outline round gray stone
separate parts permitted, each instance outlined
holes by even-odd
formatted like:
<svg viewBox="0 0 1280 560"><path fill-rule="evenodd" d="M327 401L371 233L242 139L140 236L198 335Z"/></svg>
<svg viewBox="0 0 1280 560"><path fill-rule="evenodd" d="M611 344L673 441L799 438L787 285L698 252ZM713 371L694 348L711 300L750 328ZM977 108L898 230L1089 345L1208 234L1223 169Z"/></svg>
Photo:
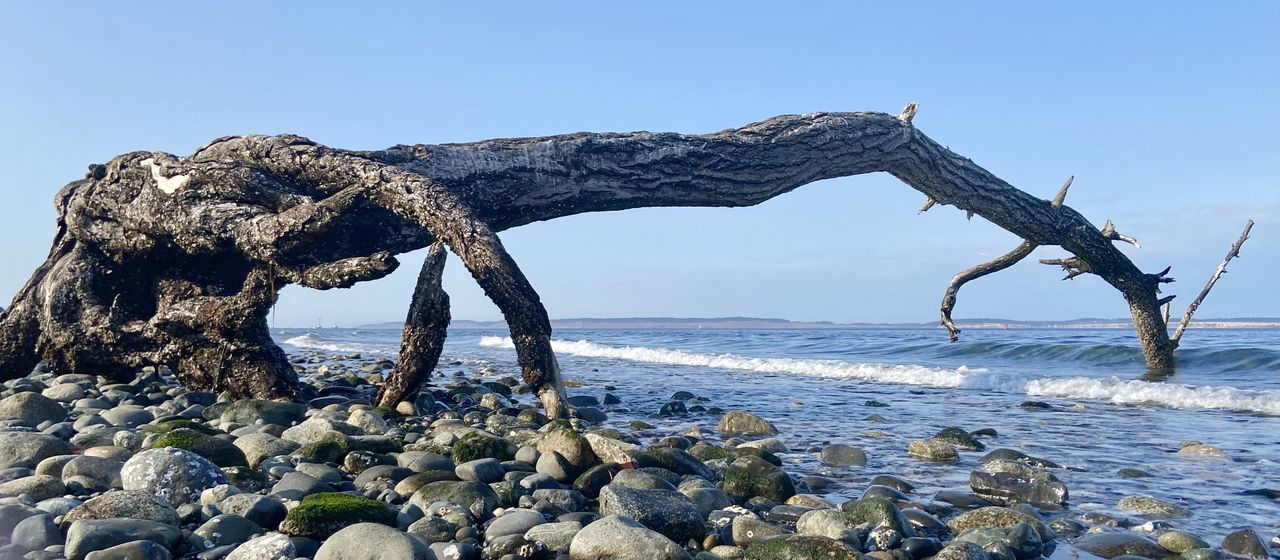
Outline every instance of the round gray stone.
<svg viewBox="0 0 1280 560"><path fill-rule="evenodd" d="M615 515L611 515L597 520L576 533L571 542L569 552L570 560L689 560L690 556L677 544L661 534L646 528L632 519Z"/></svg>
<svg viewBox="0 0 1280 560"><path fill-rule="evenodd" d="M21 392L0 400L0 421L18 421L26 425L34 427L43 422L60 422L66 419L68 414L61 404L54 400L35 392Z"/></svg>
<svg viewBox="0 0 1280 560"><path fill-rule="evenodd" d="M188 503L198 503L200 494L206 489L231 482L215 464L195 453L177 448L147 449L135 455L124 464L121 473L123 489L149 492L167 501L174 507Z"/></svg>
<svg viewBox="0 0 1280 560"><path fill-rule="evenodd" d="M435 557L426 543L394 528L374 523L358 523L342 529L326 539L314 556L314 560L430 560Z"/></svg>

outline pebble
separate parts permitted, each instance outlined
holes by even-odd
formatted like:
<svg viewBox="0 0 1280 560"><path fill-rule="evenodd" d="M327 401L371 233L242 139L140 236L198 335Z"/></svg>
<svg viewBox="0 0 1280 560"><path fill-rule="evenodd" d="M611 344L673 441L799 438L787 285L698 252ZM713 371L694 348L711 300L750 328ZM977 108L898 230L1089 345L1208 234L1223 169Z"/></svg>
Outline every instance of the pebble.
<svg viewBox="0 0 1280 560"><path fill-rule="evenodd" d="M519 381L449 377L404 410L424 416L402 417L370 405L378 387L350 374L380 371L337 361L326 375L304 360L303 379L322 384L312 405L252 400L219 402L217 394L183 391L154 371L132 386L87 375L9 381L31 388L0 398L0 427L0 532L11 537L0 552L35 550L31 558L195 558L199 560L425 558L521 560L695 558L862 558L892 560L1033 560L1072 539L1075 546L1105 556L1181 554L1183 560L1266 559L1267 541L1250 530L1231 534L1217 551L1202 539L1162 521L1191 513L1168 497L1125 496L1116 507L1148 518L1136 521L1068 509L1066 487L1054 474L1060 465L1011 449L997 449L978 459L968 491L951 489L923 496L904 478L883 473L866 480L867 449L878 450L901 436L883 432L863 447L780 436L776 425L750 411L710 409L708 398L678 393L662 409L669 419L612 421L604 413L626 415L632 400L573 394L574 419L550 421L533 408ZM962 450L984 450L974 435L996 436L995 431L946 427L932 438L910 442L906 455L925 460L919 472L951 468ZM1189 457L1225 458L1219 449L1188 441L1179 452ZM1135 469L1121 469L1118 477L1151 476ZM833 495L859 496L834 508ZM935 487L926 474L916 474L923 488ZM660 401L634 405L647 413Z"/></svg>

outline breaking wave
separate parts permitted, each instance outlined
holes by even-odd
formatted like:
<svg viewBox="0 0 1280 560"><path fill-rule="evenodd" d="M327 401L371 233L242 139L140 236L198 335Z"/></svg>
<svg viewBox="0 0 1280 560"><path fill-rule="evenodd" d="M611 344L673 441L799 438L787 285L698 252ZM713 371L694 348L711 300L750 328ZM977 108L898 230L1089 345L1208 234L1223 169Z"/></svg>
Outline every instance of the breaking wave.
<svg viewBox="0 0 1280 560"><path fill-rule="evenodd" d="M703 353L661 348L605 345L584 340L552 340L552 347L557 353L585 357L615 359L637 362L777 374L801 375L837 379L849 379L875 383L943 388L975 389L1033 396L1105 401L1118 404L1140 404L1185 409L1220 409L1280 416L1280 391L1252 391L1223 386L1195 386L1114 378L1060 377L1029 378L1023 375L962 366L952 369L920 366L786 358L759 358L728 354ZM509 337L485 336L478 342L481 346L493 348L515 348Z"/></svg>
<svg viewBox="0 0 1280 560"><path fill-rule="evenodd" d="M299 348L341 353L351 353L385 355L389 354L394 355L397 349L396 347L383 344L347 342L328 340L314 333L309 333L283 340L283 343Z"/></svg>

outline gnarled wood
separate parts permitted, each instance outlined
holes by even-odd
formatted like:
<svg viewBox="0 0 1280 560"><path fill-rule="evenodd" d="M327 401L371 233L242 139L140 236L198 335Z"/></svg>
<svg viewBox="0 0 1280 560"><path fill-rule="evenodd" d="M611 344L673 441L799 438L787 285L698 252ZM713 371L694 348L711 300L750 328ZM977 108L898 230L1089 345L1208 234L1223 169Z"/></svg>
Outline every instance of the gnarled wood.
<svg viewBox="0 0 1280 560"><path fill-rule="evenodd" d="M50 255L0 318L0 376L24 375L42 358L58 369L125 377L142 365L168 365L192 388L229 391L244 396L295 398L300 391L291 366L268 336L265 319L280 287L291 283L329 290L383 277L398 266L393 255L444 242L459 258L508 320L524 376L553 416L563 414L563 390L550 344L550 325L540 299L495 234L503 229L578 213L658 206L751 206L820 179L887 171L934 202L982 216L1033 245L1057 245L1119 291L1128 302L1149 366L1171 368L1173 347L1155 295L1164 276L1144 273L1111 244L1114 240L1073 209L1028 195L929 138L913 126L914 105L897 116L880 113L822 113L780 116L736 129L701 135L643 132L564 135L458 144L397 146L382 151L360 152L329 148L293 135L220 138L185 158L163 153L134 152L91 167L85 179L68 184L57 196L58 230Z"/></svg>
<svg viewBox="0 0 1280 560"><path fill-rule="evenodd" d="M377 399L377 405L391 407L414 396L430 376L437 364L442 352L450 320L449 297L442 287L443 272L447 254L442 243L437 240L429 249L421 269L403 329L399 358L391 374L380 389Z"/></svg>

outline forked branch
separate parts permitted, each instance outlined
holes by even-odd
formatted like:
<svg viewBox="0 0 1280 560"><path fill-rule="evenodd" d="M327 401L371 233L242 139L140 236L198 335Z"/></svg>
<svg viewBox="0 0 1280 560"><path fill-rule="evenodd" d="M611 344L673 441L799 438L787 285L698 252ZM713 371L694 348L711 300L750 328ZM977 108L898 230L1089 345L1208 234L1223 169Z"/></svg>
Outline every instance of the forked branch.
<svg viewBox="0 0 1280 560"><path fill-rule="evenodd" d="M1227 272L1226 267L1232 259L1240 256L1240 250L1244 243L1249 237L1250 231L1254 224L1253 220L1249 218L1239 238L1230 248L1223 260L1200 293L1192 302L1182 316L1179 324L1175 332L1171 337L1171 342L1176 346L1179 342L1181 337L1189 325L1193 315L1220 277Z"/></svg>
<svg viewBox="0 0 1280 560"><path fill-rule="evenodd" d="M1111 220L1107 220L1104 226L1100 231L1103 237L1108 239L1122 241L1131 244L1140 249L1141 245L1135 238L1120 234L1115 230L1115 226Z"/></svg>
<svg viewBox="0 0 1280 560"><path fill-rule="evenodd" d="M1072 258L1049 259L1041 259L1039 262L1046 265L1054 265L1061 266L1063 270L1067 273L1062 280L1072 280L1076 277L1093 272L1091 265L1086 261L1078 257L1070 257Z"/></svg>

